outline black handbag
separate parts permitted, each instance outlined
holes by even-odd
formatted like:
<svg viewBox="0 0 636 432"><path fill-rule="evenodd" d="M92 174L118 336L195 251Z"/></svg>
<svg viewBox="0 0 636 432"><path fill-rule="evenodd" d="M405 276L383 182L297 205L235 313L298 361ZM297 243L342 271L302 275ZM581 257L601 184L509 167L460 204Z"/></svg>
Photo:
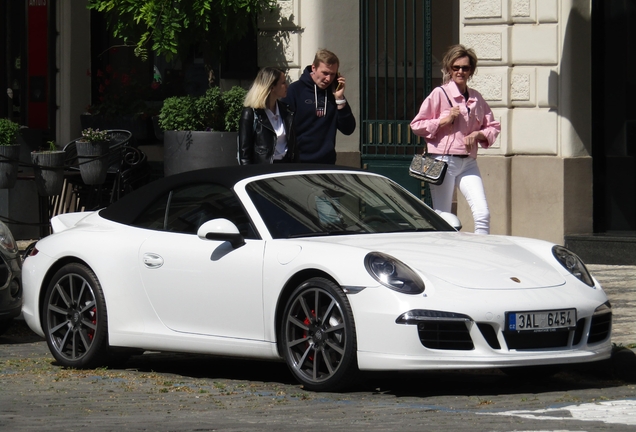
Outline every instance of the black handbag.
<svg viewBox="0 0 636 432"><path fill-rule="evenodd" d="M425 181L434 185L438 185L443 182L448 165L445 161L435 159L435 158L429 155L414 155L413 159L409 168L409 175L415 178Z"/></svg>

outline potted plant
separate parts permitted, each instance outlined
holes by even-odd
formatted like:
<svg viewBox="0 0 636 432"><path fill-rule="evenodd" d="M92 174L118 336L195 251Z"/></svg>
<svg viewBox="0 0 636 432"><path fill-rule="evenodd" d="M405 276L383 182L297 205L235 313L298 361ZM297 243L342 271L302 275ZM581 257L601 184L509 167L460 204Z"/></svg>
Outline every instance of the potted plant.
<svg viewBox="0 0 636 432"><path fill-rule="evenodd" d="M17 139L20 128L18 124L7 119L0 118L0 188L13 188L17 179L19 156L20 158L20 144L17 143Z"/></svg>
<svg viewBox="0 0 636 432"><path fill-rule="evenodd" d="M110 145L110 141L107 130L87 128L82 131L82 137L75 142L79 165L80 172L83 182L88 185L99 185L104 183L105 181L109 165L109 160L108 156Z"/></svg>
<svg viewBox="0 0 636 432"><path fill-rule="evenodd" d="M31 159L34 166L34 175L38 194L42 196L50 196L59 195L62 191L64 179L64 165L66 152L58 149L54 141L47 141L48 148L34 151L31 154Z"/></svg>
<svg viewBox="0 0 636 432"><path fill-rule="evenodd" d="M218 87L209 88L205 94L197 98L190 96L171 97L165 100L159 115L159 125L164 131L164 175L167 176L186 171L219 166L237 165L237 131L246 91L238 85L222 93Z"/></svg>

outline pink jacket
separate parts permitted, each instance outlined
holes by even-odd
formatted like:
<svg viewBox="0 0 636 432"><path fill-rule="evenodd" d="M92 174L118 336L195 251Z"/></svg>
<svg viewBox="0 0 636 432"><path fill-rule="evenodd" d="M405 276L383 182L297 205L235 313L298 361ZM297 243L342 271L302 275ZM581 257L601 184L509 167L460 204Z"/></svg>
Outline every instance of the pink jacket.
<svg viewBox="0 0 636 432"><path fill-rule="evenodd" d="M438 120L447 116L451 108L445 95L441 88L435 88L423 102L419 112L410 124L411 128L416 135L424 137L427 143L428 152L432 154L456 154L463 155L467 153L464 143L464 137L475 131L480 130L486 136L487 140L478 142L483 148L487 148L493 144L501 130L500 123L494 119L492 111L479 92L471 88L468 89L469 98L466 102L455 83L451 81L443 86L453 106L460 106L460 114L453 123L440 128ZM477 158L477 148L473 146L469 155L473 158Z"/></svg>

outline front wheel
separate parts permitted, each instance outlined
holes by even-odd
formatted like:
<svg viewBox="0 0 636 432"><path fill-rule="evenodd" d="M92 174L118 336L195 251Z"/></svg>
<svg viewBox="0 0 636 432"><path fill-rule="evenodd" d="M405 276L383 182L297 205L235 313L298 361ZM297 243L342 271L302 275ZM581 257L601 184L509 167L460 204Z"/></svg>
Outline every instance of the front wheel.
<svg viewBox="0 0 636 432"><path fill-rule="evenodd" d="M345 295L337 285L329 280L317 277L307 280L294 290L286 305L279 339L283 356L290 370L306 389L314 391L333 391L341 389L352 381L357 371L356 331L351 307Z"/></svg>
<svg viewBox="0 0 636 432"><path fill-rule="evenodd" d="M108 352L107 321L106 306L101 286L95 274L86 266L76 263L64 265L53 277L49 285L44 299L43 322L43 328L49 349L55 358L62 366L76 368L91 368L105 364Z"/></svg>

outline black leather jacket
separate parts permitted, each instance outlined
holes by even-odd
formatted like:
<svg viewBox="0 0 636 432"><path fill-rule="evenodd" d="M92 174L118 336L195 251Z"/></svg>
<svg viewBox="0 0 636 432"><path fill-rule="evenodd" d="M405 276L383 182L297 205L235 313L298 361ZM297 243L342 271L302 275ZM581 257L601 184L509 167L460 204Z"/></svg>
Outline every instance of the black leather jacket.
<svg viewBox="0 0 636 432"><path fill-rule="evenodd" d="M267 163L272 163L277 140L277 136L271 123L264 109L255 109L245 107L242 112L239 127L239 157L241 165ZM288 150L283 160L287 162L292 162L297 161L296 138L292 127L293 117L293 113L285 103L277 101L278 107L284 126L286 134Z"/></svg>

